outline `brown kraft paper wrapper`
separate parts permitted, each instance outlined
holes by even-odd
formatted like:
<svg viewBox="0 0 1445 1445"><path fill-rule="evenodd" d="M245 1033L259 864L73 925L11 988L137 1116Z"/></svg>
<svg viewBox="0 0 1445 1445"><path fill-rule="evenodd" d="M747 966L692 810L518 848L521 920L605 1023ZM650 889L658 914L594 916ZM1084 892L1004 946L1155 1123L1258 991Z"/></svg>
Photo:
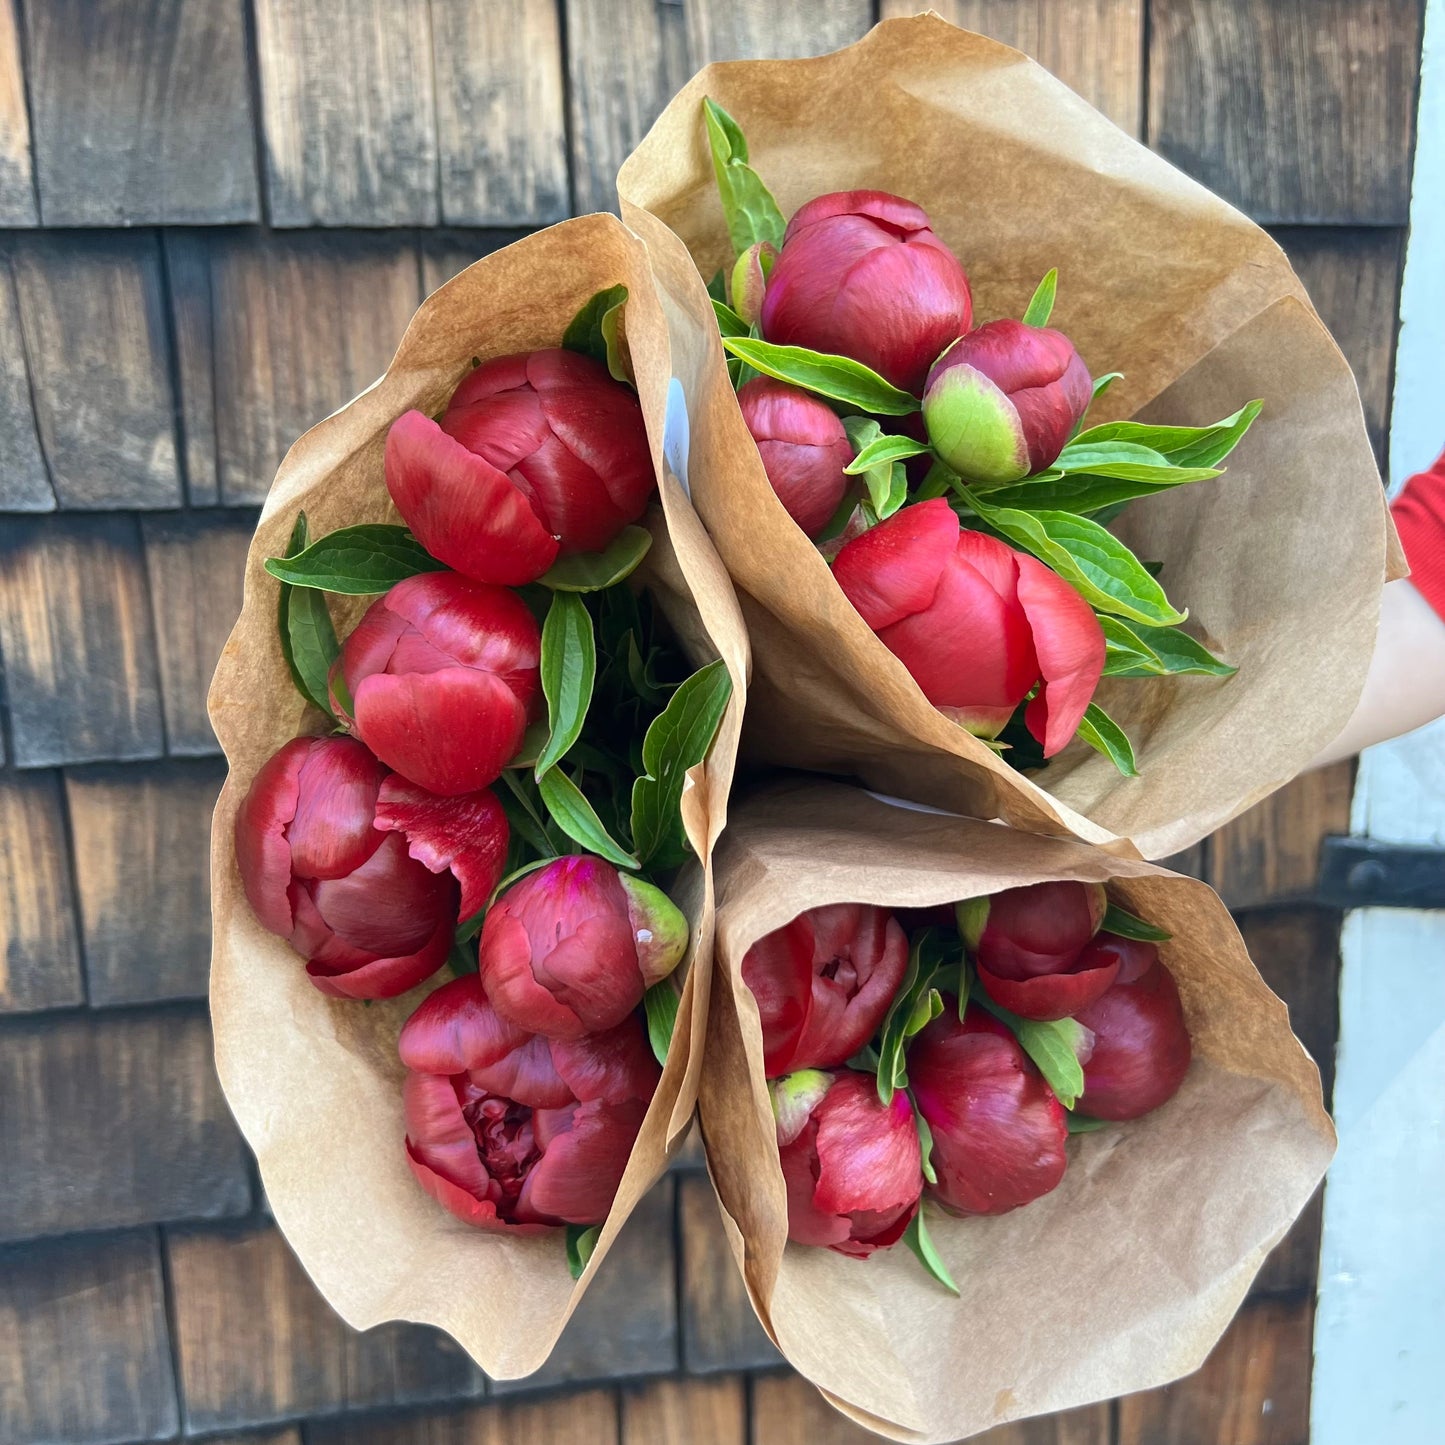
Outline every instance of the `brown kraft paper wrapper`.
<svg viewBox="0 0 1445 1445"><path fill-rule="evenodd" d="M1263 1260L1307 1202L1334 1152L1334 1131L1322 1105L1318 1070L1290 1031L1286 1007L1262 982L1223 904L1205 884L1089 845L887 803L837 783L792 781L736 804L717 856L717 957L699 1116L728 1234L759 1317L784 1354L840 1411L893 1440L948 1442L1001 1423L1164 1384L1200 1365L1232 1317ZM1066 878L1107 883L1113 900L1174 934L1159 952L1177 980L1193 1042L1194 1061L1178 1095L1150 1116L1070 1138L1068 1170L1055 1192L998 1217L954 1218L928 1206L929 1230L963 1296L949 1295L902 1244L857 1261L823 1248L787 1244L786 1198L764 1075L758 1012L739 968L752 943L809 908L843 901L922 908L1034 882Z"/></svg>
<svg viewBox="0 0 1445 1445"><path fill-rule="evenodd" d="M217 1066L227 1099L256 1156L274 1217L331 1306L358 1329L401 1317L447 1330L494 1378L528 1374L542 1363L629 1212L661 1172L693 1113L710 988L714 909L710 866L692 868L673 893L693 923L686 977L672 1048L601 1239L581 1281L570 1280L561 1229L530 1238L474 1230L449 1215L416 1185L405 1160L397 1034L403 1021L446 972L400 999L370 1003L326 998L312 986L296 953L258 924L242 891L232 842L235 812L261 762L294 734L322 730L294 689L278 644L276 581L263 571L264 558L283 553L298 509L306 510L313 538L343 525L398 520L384 486L381 454L389 424L411 406L436 415L476 358L557 345L571 317L594 291L620 282L629 288L623 323L660 482L660 499L647 518L655 539L642 575L695 661L724 657L733 682L733 696L708 762L692 772L682 805L687 837L705 866L725 819L748 666L746 637L732 587L682 487L663 464L663 420L674 363L644 248L614 218L599 215L566 222L474 263L421 305L381 381L294 444L274 481L248 556L243 611L222 656L211 690L209 712L231 768L215 814L212 844L214 938L211 996ZM335 599L353 604L337 622L343 637L368 599ZM700 445L710 443L705 426L693 426Z"/></svg>
<svg viewBox="0 0 1445 1445"><path fill-rule="evenodd" d="M1248 219L1141 146L1021 53L927 15L882 23L855 46L815 59L712 64L676 96L617 178L624 220L648 242L678 354L698 357L703 389L687 391L690 411L709 414L720 445L694 464L693 498L740 591L755 657L744 751L790 766L857 775L877 789L1041 832L1128 836L1150 858L1187 847L1287 781L1342 729L1357 702L1373 647L1382 579L1404 574L1351 373L1277 245ZM1169 598L1192 615L1187 629L1240 670L1233 678L1106 679L1097 698L1133 739L1142 777L1130 780L1078 741L1029 782L939 713L841 595L820 555L777 503L731 393L703 279L731 257L700 112L705 95L727 108L747 134L752 162L788 216L815 194L858 187L889 190L919 202L968 270L978 319L1021 314L1040 276L1060 268L1054 323L1074 340L1092 372L1124 371L1090 418L1201 425L1224 417L1258 396L1265 410L1218 478L1130 504L1115 529L1146 560L1160 561Z"/></svg>

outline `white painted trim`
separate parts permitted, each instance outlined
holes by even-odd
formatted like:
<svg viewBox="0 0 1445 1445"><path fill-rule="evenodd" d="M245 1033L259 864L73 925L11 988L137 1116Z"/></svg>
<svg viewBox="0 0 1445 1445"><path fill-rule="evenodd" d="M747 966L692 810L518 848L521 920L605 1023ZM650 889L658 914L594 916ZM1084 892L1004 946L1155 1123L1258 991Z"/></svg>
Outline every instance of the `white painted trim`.
<svg viewBox="0 0 1445 1445"><path fill-rule="evenodd" d="M1350 914L1343 933L1339 1040L1334 1106L1341 1147L1327 1180L1316 1324L1312 1414L1312 1445L1437 1445L1445 1436L1445 985L1445 914L1375 909ZM1445 441L1445 0L1427 0L1409 238L1403 284L1390 448L1393 491L1435 459ZM1445 845L1445 725L1445 720L1362 754L1352 812L1354 831L1389 841Z"/></svg>

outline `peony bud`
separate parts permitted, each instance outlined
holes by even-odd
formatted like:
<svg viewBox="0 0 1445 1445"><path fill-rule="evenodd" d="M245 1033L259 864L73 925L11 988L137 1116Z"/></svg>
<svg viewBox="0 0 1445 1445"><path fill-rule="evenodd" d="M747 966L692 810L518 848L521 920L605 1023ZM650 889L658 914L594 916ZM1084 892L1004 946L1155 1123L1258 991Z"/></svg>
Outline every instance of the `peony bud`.
<svg viewBox="0 0 1445 1445"><path fill-rule="evenodd" d="M846 597L889 649L902 661L930 702L971 731L988 738L997 735L1032 688L1040 688L1025 712L1026 725L1051 757L1071 740L1098 684L1105 661L1105 641L1098 619L1076 591L1036 559L978 532L964 530L946 501L938 498L905 508L844 546L833 562L833 573Z"/></svg>
<svg viewBox="0 0 1445 1445"><path fill-rule="evenodd" d="M534 617L514 593L448 572L432 572L404 579L370 607L347 641L331 673L333 706L358 738L392 768L428 791L447 796L471 792L493 782L519 749L539 688L540 633Z"/></svg>
<svg viewBox="0 0 1445 1445"><path fill-rule="evenodd" d="M942 1014L925 1028L909 1047L907 1061L910 1090L932 1136L931 1164L939 1181L929 1191L950 1211L962 1214L1000 1214L1035 1200L1058 1186L1066 1165L1067 1122L1063 1107L1005 1024L978 1009L970 1007L961 1023L953 1000L948 999Z"/></svg>
<svg viewBox="0 0 1445 1445"><path fill-rule="evenodd" d="M754 243L739 255L731 274L729 291L733 311L751 327L759 322L768 277L779 253L774 245L766 241Z"/></svg>
<svg viewBox="0 0 1445 1445"><path fill-rule="evenodd" d="M873 1077L849 1070L831 1075L807 1071L770 1085L779 1126L779 1156L787 1192L790 1239L803 1244L824 1245L849 1256L863 1257L900 1239L914 1214L922 1186L918 1131L906 1092L898 1091L887 1106L880 1102Z"/></svg>
<svg viewBox="0 0 1445 1445"><path fill-rule="evenodd" d="M371 998L396 996L419 983L444 963L459 918L483 907L504 866L509 835L505 813L488 790L453 798L435 797L389 772L358 741L333 737L294 739L260 769L236 817L237 860L247 896L263 927L285 938L307 961L307 972L320 991L337 996Z"/></svg>
<svg viewBox="0 0 1445 1445"><path fill-rule="evenodd" d="M972 303L967 277L955 256L932 231L926 213L912 202L883 192L861 190L820 196L799 209L787 227L781 252L769 275L761 313L761 332L768 341L848 356L872 368L895 386L918 395L935 357L972 325Z"/></svg>
<svg viewBox="0 0 1445 1445"><path fill-rule="evenodd" d="M554 1038L574 1038L618 1025L639 1004L646 989L674 971L685 951L689 933L687 920L665 894L640 880L620 875L611 864L591 856L564 856L521 879L503 894L486 914L479 945L479 975L498 1013L519 1027Z"/></svg>
<svg viewBox="0 0 1445 1445"><path fill-rule="evenodd" d="M923 412L930 440L943 461L967 481L994 486L1014 482L1050 466L1063 449L1093 399L1090 375L1070 341L1058 331L1004 318L981 326L958 339L931 367L923 394Z"/></svg>
<svg viewBox="0 0 1445 1445"><path fill-rule="evenodd" d="M640 519L655 488L651 450L637 397L593 359L560 348L489 360L462 379L438 425L420 412L408 412L391 427L384 462L388 488L403 519L431 554L477 581L519 586L540 577L559 553L602 551L623 527Z"/></svg>
<svg viewBox="0 0 1445 1445"><path fill-rule="evenodd" d="M409 1071L403 1089L408 1163L421 1186L458 1218L479 1228L533 1232L547 1225L600 1223L609 1211L660 1075L639 1020L632 1016L612 1030L571 1041L546 1040L508 1023L494 1010L477 975L465 975L432 993L404 1025L399 1040L400 1058Z"/></svg>
<svg viewBox="0 0 1445 1445"><path fill-rule="evenodd" d="M1098 1000L1081 1011L1077 1020L1095 1033L1094 1050L1084 1066L1085 1087L1077 1106L1082 1114L1102 1119L1123 1120L1138 1118L1163 1104L1179 1090L1191 1061L1191 1043L1177 987L1171 972L1158 960L1154 945L1110 940L1121 962L1117 981ZM1155 957L1140 972L1149 954Z"/></svg>
<svg viewBox="0 0 1445 1445"><path fill-rule="evenodd" d="M811 909L751 945L742 962L742 976L757 1001L763 1036L764 1070L767 1077L841 1065L867 1043L880 1025L907 969L908 939L892 915L882 908L858 904L837 904Z"/></svg>
<svg viewBox="0 0 1445 1445"><path fill-rule="evenodd" d="M856 456L840 419L824 402L806 392L770 378L758 377L743 386L737 396L745 423L757 443L768 480L791 518L811 537L824 528L839 507L851 481L843 470Z"/></svg>

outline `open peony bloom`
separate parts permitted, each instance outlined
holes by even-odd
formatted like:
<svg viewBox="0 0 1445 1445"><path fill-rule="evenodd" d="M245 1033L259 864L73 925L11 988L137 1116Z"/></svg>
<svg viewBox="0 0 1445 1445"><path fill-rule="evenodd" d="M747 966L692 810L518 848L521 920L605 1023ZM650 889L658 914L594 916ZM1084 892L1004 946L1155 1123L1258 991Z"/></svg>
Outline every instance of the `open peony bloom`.
<svg viewBox="0 0 1445 1445"><path fill-rule="evenodd" d="M780 254L768 274L761 312L761 332L767 341L848 356L872 368L897 387L918 395L933 362L948 344L969 330L972 319L971 291L964 270L950 249L932 232L927 214L910 200L879 191L860 190L819 196L799 209L788 224Z"/></svg>
<svg viewBox="0 0 1445 1445"><path fill-rule="evenodd" d="M845 1062L868 1042L881 1023L906 970L909 948L907 937L893 916L883 908L858 904L836 904L811 909L751 945L743 960L741 973L757 1002L762 1026L765 1074L770 1078L800 1070L832 1068Z"/></svg>
<svg viewBox="0 0 1445 1445"><path fill-rule="evenodd" d="M1071 1016L1103 994L1117 976L1119 961L1114 952L1090 946L1108 906L1103 885L1066 881L1053 881L1017 888L959 905L960 930L974 958L980 985L995 1002L1024 1018L1053 1021Z"/></svg>
<svg viewBox="0 0 1445 1445"><path fill-rule="evenodd" d="M823 529L839 508L851 480L843 470L856 456L840 419L825 402L800 389L767 377L756 377L738 391L738 403L749 430L756 441L768 480L789 515L810 538Z"/></svg>
<svg viewBox="0 0 1445 1445"><path fill-rule="evenodd" d="M347 640L331 672L332 705L358 738L391 768L430 792L450 796L474 791L493 782L520 747L532 707L539 697L540 631L531 613L515 593L449 572L430 572L402 580L370 607Z"/></svg>
<svg viewBox="0 0 1445 1445"><path fill-rule="evenodd" d="M1094 1032L1094 1049L1084 1066L1085 1087L1077 1106L1084 1115L1109 1120L1135 1119L1162 1105L1179 1090L1191 1062L1191 1043L1176 982L1152 944L1105 938L1121 962L1116 981L1101 997L1078 1014L1078 1022Z"/></svg>
<svg viewBox="0 0 1445 1445"><path fill-rule="evenodd" d="M559 554L602 551L623 527L640 518L656 486L651 451L638 399L597 361L562 348L497 358L474 369L459 385L439 424L418 411L408 412L391 427L385 454L386 483L399 512L428 552L478 581L518 585L537 579Z"/></svg>
<svg viewBox="0 0 1445 1445"><path fill-rule="evenodd" d="M564 856L517 881L488 911L479 942L480 977L498 1012L517 1026L555 1038L574 1038L618 1025L639 1003L646 989L672 973L684 954L690 930L685 916L660 889L593 856Z"/></svg>
<svg viewBox="0 0 1445 1445"><path fill-rule="evenodd" d="M959 339L931 366L923 396L923 410L930 440L943 461L967 481L996 486L1016 481L1049 467L1058 457L1092 401L1092 384L1087 368L1066 336L1052 328L1030 326L1010 318L984 324Z"/></svg>
<svg viewBox="0 0 1445 1445"><path fill-rule="evenodd" d="M833 562L833 573L846 597L887 647L902 661L931 703L980 736L995 737L1031 690L1039 689L1025 712L1026 725L1050 757L1071 741L1102 674L1106 650L1102 629L1091 608L1073 588L1034 558L981 533L963 529L946 501L939 498L905 508L844 545Z"/></svg>
<svg viewBox="0 0 1445 1445"><path fill-rule="evenodd" d="M1067 1116L1055 1095L1006 1026L979 1008L969 1008L960 1023L954 999L946 999L943 1013L924 1028L908 1049L908 1077L918 1110L930 1127L933 1143L931 1162L939 1182L929 1190L947 1209L960 1214L1000 1214L1028 1203L1057 1187L1066 1166Z"/></svg>
<svg viewBox="0 0 1445 1445"><path fill-rule="evenodd" d="M439 798L388 772L360 743L348 738L297 738L280 749L259 771L236 817L237 860L247 896L262 925L286 939L305 959L312 982L327 994L365 998L392 997L418 984L444 963L459 918L482 909L504 866L509 836L505 813L489 790L452 798Z"/></svg>
<svg viewBox="0 0 1445 1445"><path fill-rule="evenodd" d="M834 1074L806 1069L770 1084L777 1129L780 1161L787 1191L789 1238L803 1244L826 1245L843 1254L862 1258L901 1239L915 1211L922 1187L920 1149L913 1111L905 1091L897 1092L888 1106L880 1102L873 1076L847 1070Z"/></svg>
<svg viewBox="0 0 1445 1445"><path fill-rule="evenodd" d="M481 1228L533 1231L545 1225L600 1223L609 1211L660 1074L636 1016L611 1031L571 1041L546 1040L506 1022L492 1008L477 975L465 975L430 994L403 1027L399 1042L400 1058L409 1071L404 1086L407 1156L421 1186L458 1218Z"/></svg>

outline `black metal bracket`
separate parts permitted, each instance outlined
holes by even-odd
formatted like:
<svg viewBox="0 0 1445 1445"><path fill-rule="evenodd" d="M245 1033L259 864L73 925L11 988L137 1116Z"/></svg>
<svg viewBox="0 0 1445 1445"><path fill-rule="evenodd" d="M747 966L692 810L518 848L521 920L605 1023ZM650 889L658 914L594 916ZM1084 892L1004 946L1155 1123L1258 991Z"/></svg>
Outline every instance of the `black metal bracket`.
<svg viewBox="0 0 1445 1445"><path fill-rule="evenodd" d="M1322 842L1319 875L1319 896L1322 902L1344 909L1380 907L1420 910L1445 910L1445 848L1391 844L1360 837L1332 836Z"/></svg>

